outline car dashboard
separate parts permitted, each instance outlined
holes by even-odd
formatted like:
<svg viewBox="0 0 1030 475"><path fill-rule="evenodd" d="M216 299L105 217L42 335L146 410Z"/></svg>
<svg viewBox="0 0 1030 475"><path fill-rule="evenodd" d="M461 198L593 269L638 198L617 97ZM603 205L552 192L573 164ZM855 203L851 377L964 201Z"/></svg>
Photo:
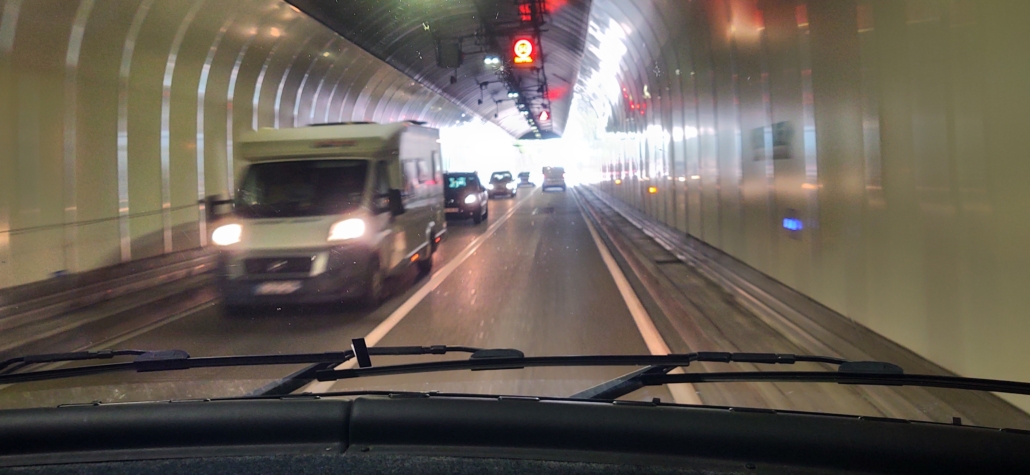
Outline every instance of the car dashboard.
<svg viewBox="0 0 1030 475"><path fill-rule="evenodd" d="M716 407L677 406L658 403L584 402L538 398L387 393L342 399L309 396L268 399L65 406L0 412L0 473L62 474L67 473L415 473L813 473L1018 472L1030 462L1030 434L1025 432L896 420Z"/></svg>

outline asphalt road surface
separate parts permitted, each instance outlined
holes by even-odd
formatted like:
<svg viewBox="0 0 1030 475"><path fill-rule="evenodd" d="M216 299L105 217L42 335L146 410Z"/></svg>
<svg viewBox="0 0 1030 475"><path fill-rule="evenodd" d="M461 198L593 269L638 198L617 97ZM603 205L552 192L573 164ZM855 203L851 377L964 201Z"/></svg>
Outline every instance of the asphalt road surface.
<svg viewBox="0 0 1030 475"><path fill-rule="evenodd" d="M490 219L479 226L468 222L450 222L448 236L438 249L432 275L417 280L414 270L392 282L393 296L374 312L342 306L260 308L245 316L226 316L217 301L125 333L126 320L80 329L73 340L98 342L89 349L182 349L194 356L207 356L337 351L348 350L352 338L365 337L376 346L409 345L462 345L489 348L518 348L528 356L594 354L647 354L649 349L595 243L573 193L523 188L515 199L490 200ZM274 366L193 370L154 373L120 373L0 387L0 407L51 406L55 404L205 398L243 395L301 367ZM312 385L305 389L314 391L364 389L429 390L516 395L566 396L634 369L630 368L534 368L522 370L472 371L375 377ZM373 365L468 357L461 355L414 357L373 357ZM631 395L630 400L673 399L666 388L647 388ZM120 327L116 338L111 328Z"/></svg>

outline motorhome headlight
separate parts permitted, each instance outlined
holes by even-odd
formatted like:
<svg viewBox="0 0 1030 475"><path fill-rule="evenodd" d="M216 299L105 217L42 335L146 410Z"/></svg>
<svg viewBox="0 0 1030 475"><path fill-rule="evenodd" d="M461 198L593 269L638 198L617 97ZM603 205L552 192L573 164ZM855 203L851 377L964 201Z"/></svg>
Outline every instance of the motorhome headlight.
<svg viewBox="0 0 1030 475"><path fill-rule="evenodd" d="M212 234L212 240L216 245L225 246L241 242L242 226L238 224L228 224L216 228Z"/></svg>
<svg viewBox="0 0 1030 475"><path fill-rule="evenodd" d="M477 194L473 193L474 194L469 194L464 200L465 205L466 204L475 204L478 200Z"/></svg>
<svg viewBox="0 0 1030 475"><path fill-rule="evenodd" d="M333 224L329 231L328 241L336 241L356 239L364 235L366 230L366 224L361 218L351 218Z"/></svg>

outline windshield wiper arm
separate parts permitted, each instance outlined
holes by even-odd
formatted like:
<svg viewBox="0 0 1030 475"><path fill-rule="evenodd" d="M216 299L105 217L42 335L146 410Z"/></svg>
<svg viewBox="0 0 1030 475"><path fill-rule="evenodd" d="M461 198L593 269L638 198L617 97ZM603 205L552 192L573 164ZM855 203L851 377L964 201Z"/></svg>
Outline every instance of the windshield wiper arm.
<svg viewBox="0 0 1030 475"><path fill-rule="evenodd" d="M641 381L642 375L664 375L676 367L674 366L669 366L651 366L631 372L612 380L605 382L582 391L570 396L571 399L613 400L642 388L644 385Z"/></svg>

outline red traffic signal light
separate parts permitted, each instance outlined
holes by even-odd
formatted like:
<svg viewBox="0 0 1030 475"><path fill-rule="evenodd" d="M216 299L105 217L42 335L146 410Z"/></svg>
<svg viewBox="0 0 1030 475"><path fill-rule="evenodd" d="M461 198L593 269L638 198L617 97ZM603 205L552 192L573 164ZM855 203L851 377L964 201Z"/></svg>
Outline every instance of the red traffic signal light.
<svg viewBox="0 0 1030 475"><path fill-rule="evenodd" d="M513 63L518 66L522 66L531 65L536 62L537 48L534 41L529 38L517 38L513 45Z"/></svg>

